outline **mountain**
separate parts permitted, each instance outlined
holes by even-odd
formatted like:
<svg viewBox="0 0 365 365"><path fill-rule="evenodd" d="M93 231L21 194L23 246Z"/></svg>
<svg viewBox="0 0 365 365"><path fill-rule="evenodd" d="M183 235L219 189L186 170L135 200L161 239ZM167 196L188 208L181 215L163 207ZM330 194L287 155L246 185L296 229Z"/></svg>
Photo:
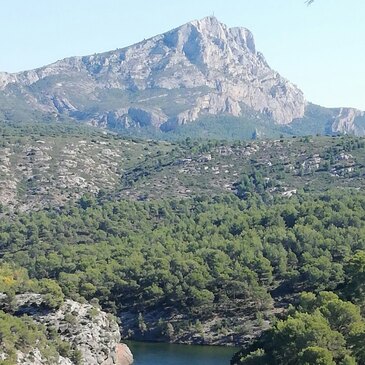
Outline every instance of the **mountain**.
<svg viewBox="0 0 365 365"><path fill-rule="evenodd" d="M361 135L365 134L365 117L363 112L350 108L327 109L308 103L299 88L270 68L263 55L257 51L252 33L244 28L228 28L213 16L190 22L175 29L128 47L108 52L82 57L71 57L37 69L13 74L0 73L0 116L4 120L72 120L135 135L158 136L163 137L184 135L231 138L269 136L282 134L339 133L350 133Z"/></svg>

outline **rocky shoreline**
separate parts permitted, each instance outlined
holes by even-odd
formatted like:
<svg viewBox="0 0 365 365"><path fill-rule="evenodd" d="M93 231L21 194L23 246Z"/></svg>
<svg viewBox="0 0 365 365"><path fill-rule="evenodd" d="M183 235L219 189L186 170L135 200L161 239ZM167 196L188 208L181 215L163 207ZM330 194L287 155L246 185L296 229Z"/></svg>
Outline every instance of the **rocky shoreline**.
<svg viewBox="0 0 365 365"><path fill-rule="evenodd" d="M149 312L144 315L127 311L119 313L121 335L123 339L139 341L157 342L194 345L237 346L248 345L264 331L269 328L272 313L277 309L271 309L258 314L255 312L243 314L238 314L234 316L225 316L221 313L214 313L209 316L190 316L186 314L167 314L158 310Z"/></svg>

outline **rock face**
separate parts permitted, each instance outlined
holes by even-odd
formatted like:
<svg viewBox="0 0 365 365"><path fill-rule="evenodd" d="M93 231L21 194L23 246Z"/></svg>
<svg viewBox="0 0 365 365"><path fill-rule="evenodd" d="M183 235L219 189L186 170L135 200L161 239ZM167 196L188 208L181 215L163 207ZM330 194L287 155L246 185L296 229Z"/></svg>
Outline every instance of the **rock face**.
<svg viewBox="0 0 365 365"><path fill-rule="evenodd" d="M357 120L364 118L365 114L364 112L351 108L340 108L338 114L335 118L334 122L332 125L332 131L346 134L365 135L365 128L360 123L356 123L356 119Z"/></svg>
<svg viewBox="0 0 365 365"><path fill-rule="evenodd" d="M16 311L17 315L21 315L26 314L31 316L34 321L43 324L46 328L55 330L63 341L66 341L79 350L82 356L81 364L85 365L129 365L133 363L133 356L126 344L120 344L120 333L118 324L113 317L89 304L83 304L70 300L66 300L58 310L53 310L45 309L43 295L31 293L29 294L20 294L16 296ZM22 353L18 353L18 364L26 365L42 365L48 364L38 349L34 349L31 355ZM60 356L58 364L63 365L75 365L71 359ZM3 295L0 299L0 308L3 300L6 296Z"/></svg>
<svg viewBox="0 0 365 365"><path fill-rule="evenodd" d="M52 325L60 334L61 338L74 344L81 352L84 363L90 365L107 365L118 364L116 356L116 348L120 340L119 328L116 322L105 313L87 304L81 304L70 300L66 300L62 307L58 310L45 315L38 315L34 316L35 320L46 325ZM66 316L68 314L73 317Z"/></svg>
<svg viewBox="0 0 365 365"><path fill-rule="evenodd" d="M116 363L119 365L131 365L133 362L134 361L133 356L129 348L126 344L118 344L116 348Z"/></svg>
<svg viewBox="0 0 365 365"><path fill-rule="evenodd" d="M17 360L17 365L49 365L49 361L43 357L43 356L40 351L37 348L33 350L31 355L20 352L16 355L18 355ZM60 356L58 361L55 365L74 365L74 364L70 359Z"/></svg>
<svg viewBox="0 0 365 365"><path fill-rule="evenodd" d="M272 118L276 123L285 124L303 116L306 104L302 92L295 86L269 67L262 54L256 51L253 34L245 28L229 28L214 17L207 17L200 20L193 21L173 30L125 48L90 56L68 58L38 69L14 74L0 73L0 91L7 97L22 97L26 103L39 111L69 117L105 127L150 126L167 130L179 125L193 121L203 114L226 114L236 116L244 115L243 109L249 109Z"/></svg>

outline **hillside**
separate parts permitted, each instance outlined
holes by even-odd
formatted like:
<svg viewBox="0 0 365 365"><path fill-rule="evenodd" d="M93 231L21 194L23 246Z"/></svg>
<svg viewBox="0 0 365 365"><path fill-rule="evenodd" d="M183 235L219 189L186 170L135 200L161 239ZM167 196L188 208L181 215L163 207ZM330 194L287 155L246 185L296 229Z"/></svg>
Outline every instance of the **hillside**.
<svg viewBox="0 0 365 365"><path fill-rule="evenodd" d="M202 194L219 194L231 191L241 197L256 192L269 199L274 196L290 196L298 191L317 192L333 187L360 188L364 185L364 140L350 137L338 137L334 138L324 137L303 137L271 140L229 143L213 141L203 142L193 142L188 140L178 145L169 153L165 155L161 155L157 161L149 156L135 167L125 171L123 178L123 189L121 194L134 197L139 199L144 198L155 199L159 197L187 197Z"/></svg>
<svg viewBox="0 0 365 365"><path fill-rule="evenodd" d="M1 188L0 255L2 264L27 269L31 280L53 283L45 293L52 289L77 303L88 301L119 317L122 338L198 344L243 345L232 363L249 364L250 359L270 361L278 356L270 346L290 323L306 326L308 322L325 323L327 314L305 313L299 303L302 291L311 292L315 296L331 290L343 301L350 301L360 309L364 307L362 270L354 268L363 261L352 262L365 251L364 234L364 210L365 142L362 137L341 136L325 137L297 137L243 141L192 140L188 138L177 143L131 139L97 129L71 123L2 123L1 128ZM325 344L321 342L320 353L341 361L347 356L361 359L361 348L345 335L340 352L327 353ZM48 340L48 333L31 321L22 331L33 333L42 340L41 353L48 349L56 356L58 350ZM344 336L333 327L326 326L315 336ZM291 356L313 355L312 348L298 347ZM4 316L5 323L21 325L11 311ZM357 315L355 333L361 340L363 320ZM294 310L290 305L296 305L295 319L286 316ZM322 302L316 305L324 312L327 307ZM58 298L53 294L47 300Z"/></svg>
<svg viewBox="0 0 365 365"><path fill-rule="evenodd" d="M2 138L0 144L0 179L1 183L0 194L1 205L12 207L16 206L21 209L30 209L38 206L61 205L71 199L76 199L86 192L96 193L102 190L111 191L120 186L120 179L125 170L134 166L149 154L155 155L170 148L161 143L126 140L115 135L103 133L99 130L70 124L16 124L0 123L0 131Z"/></svg>
<svg viewBox="0 0 365 365"><path fill-rule="evenodd" d="M364 187L364 139L352 137L305 137L231 142L227 141L193 141L189 139L173 143L126 139L114 134L103 133L99 130L68 124L14 124L2 123L0 127L3 138L0 147L0 191L1 203L4 208L27 210L38 208L65 205L68 201L77 199L86 193L104 195L120 199L148 200L166 197L192 197L197 195L231 193L243 197L249 193L258 192L267 199L274 196L289 196L300 191L314 192L323 191L331 187L360 188Z"/></svg>
<svg viewBox="0 0 365 365"><path fill-rule="evenodd" d="M65 295L77 301L98 299L104 308L121 317L123 338L148 339L189 343L232 344L249 344L264 330L268 329L275 315L282 313L289 303L294 303L300 290L335 290L343 285L347 261L356 250L363 249L363 234L364 139L357 137L305 137L242 141L187 140L177 143L133 140L72 124L2 124L3 141L1 167L4 182L1 187L2 205L2 220L0 224L1 261L11 262L28 269L32 279L52 278L60 285ZM8 182L14 183L11 191Z"/></svg>
<svg viewBox="0 0 365 365"><path fill-rule="evenodd" d="M365 135L364 112L349 108L325 108L308 103L301 90L270 67L261 52L257 51L252 33L248 29L240 27L229 28L214 17L207 17L200 20L195 20L165 33L124 48L82 57L70 57L40 68L14 74L0 73L0 121L74 121L109 129L124 134L149 138L174 139L185 136L238 139L242 138L278 136L282 133L292 135L348 133L358 135Z"/></svg>

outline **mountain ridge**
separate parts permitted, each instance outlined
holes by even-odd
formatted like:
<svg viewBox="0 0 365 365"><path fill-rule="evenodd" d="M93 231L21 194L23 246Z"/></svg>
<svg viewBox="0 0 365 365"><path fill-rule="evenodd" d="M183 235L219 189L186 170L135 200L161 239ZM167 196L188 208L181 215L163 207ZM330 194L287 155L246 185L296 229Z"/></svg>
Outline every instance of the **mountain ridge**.
<svg viewBox="0 0 365 365"><path fill-rule="evenodd" d="M244 27L228 27L210 15L200 20L194 20L172 30L120 49L87 56L69 57L38 69L11 74L0 72L0 117L2 112L4 119L9 119L9 112L5 107L13 101L19 102L44 116L57 120L64 118L118 131L150 128L164 132L173 132L182 126L198 120L205 116L229 116L241 119L244 124L249 118L259 126L262 120L269 120L273 126L291 126L294 120L305 120L309 104L299 88L270 68L263 55L257 51L252 33ZM365 123L355 124L356 119L364 117L364 113L352 108L345 108L338 115L331 109L327 109L326 124L331 133L352 133L360 135L365 133ZM262 125L263 132L268 128Z"/></svg>

